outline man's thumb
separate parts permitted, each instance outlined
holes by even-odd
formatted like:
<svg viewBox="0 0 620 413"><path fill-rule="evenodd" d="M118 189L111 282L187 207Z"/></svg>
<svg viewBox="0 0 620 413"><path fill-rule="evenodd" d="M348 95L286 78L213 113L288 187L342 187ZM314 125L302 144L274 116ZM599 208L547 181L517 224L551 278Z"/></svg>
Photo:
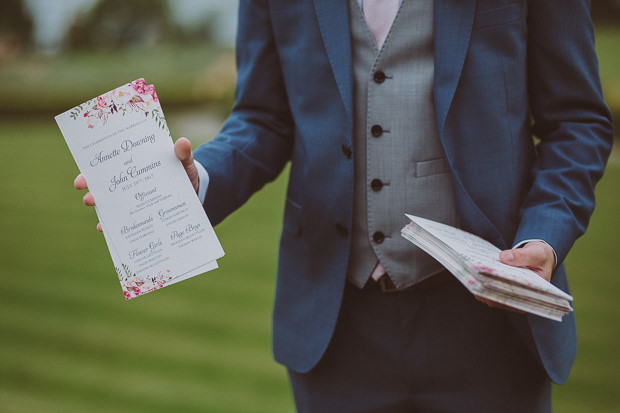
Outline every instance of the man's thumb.
<svg viewBox="0 0 620 413"><path fill-rule="evenodd" d="M189 140L185 138L179 138L174 145L174 151L176 156L181 162L195 190L198 192L199 184L199 179L198 172L194 164L194 160L191 148L191 144Z"/></svg>
<svg viewBox="0 0 620 413"><path fill-rule="evenodd" d="M191 148L191 144L189 140L185 138L180 138L174 143L174 148L175 154L179 160L183 163L184 167L188 168L188 164L193 164L193 157Z"/></svg>
<svg viewBox="0 0 620 413"><path fill-rule="evenodd" d="M505 251L500 252L500 261L504 263L505 264L511 265L515 265L516 258L513 250L503 250Z"/></svg>

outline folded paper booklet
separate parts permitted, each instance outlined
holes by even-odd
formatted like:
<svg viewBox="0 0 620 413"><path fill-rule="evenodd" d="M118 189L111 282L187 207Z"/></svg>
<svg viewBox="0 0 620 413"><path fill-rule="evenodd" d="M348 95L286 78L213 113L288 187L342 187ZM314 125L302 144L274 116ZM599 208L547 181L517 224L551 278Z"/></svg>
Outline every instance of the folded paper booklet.
<svg viewBox="0 0 620 413"><path fill-rule="evenodd" d="M402 229L401 235L437 260L447 269L473 294L499 303L511 308L558 321L567 313L572 312L571 303L573 298L529 269L509 266L499 261L500 249L489 242L475 235L453 227L423 218L406 214L411 222Z"/></svg>
<svg viewBox="0 0 620 413"><path fill-rule="evenodd" d="M113 263L126 299L130 299L217 268L216 260L225 254L180 161L175 156L173 143L155 89L141 78L108 92L59 115L55 118L76 163L87 182L96 204L96 210Z"/></svg>

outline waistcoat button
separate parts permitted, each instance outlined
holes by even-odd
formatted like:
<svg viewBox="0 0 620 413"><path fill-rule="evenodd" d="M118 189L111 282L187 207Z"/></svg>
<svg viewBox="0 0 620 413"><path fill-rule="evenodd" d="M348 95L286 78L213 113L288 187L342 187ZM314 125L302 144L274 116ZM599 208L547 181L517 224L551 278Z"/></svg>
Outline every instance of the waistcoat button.
<svg viewBox="0 0 620 413"><path fill-rule="evenodd" d="M371 182L371 187L374 191L378 191L382 189L383 183L380 179L373 179Z"/></svg>
<svg viewBox="0 0 620 413"><path fill-rule="evenodd" d="M383 83L386 79L386 76L384 72L380 71L376 71L373 76L373 79L375 83L379 84Z"/></svg>
<svg viewBox="0 0 620 413"><path fill-rule="evenodd" d="M382 136L383 132L384 132L383 128L379 125L376 124L371 127L371 133L373 137L377 138L381 136Z"/></svg>
<svg viewBox="0 0 620 413"><path fill-rule="evenodd" d="M385 237L385 236L382 232L378 231L373 234L373 241L378 244L380 244L384 241Z"/></svg>

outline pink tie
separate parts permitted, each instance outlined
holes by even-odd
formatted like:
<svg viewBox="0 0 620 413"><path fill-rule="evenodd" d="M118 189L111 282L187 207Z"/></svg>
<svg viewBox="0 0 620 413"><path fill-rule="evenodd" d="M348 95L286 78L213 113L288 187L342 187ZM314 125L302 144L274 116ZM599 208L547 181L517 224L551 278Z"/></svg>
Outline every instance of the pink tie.
<svg viewBox="0 0 620 413"><path fill-rule="evenodd" d="M368 26L375 40L378 49L380 50L386 38L392 23L398 11L400 4L400 0L363 0L362 5L363 13Z"/></svg>
<svg viewBox="0 0 620 413"><path fill-rule="evenodd" d="M379 262L376 266L371 275L372 279L376 281L378 281L382 276L386 274L386 271L382 264Z"/></svg>
<svg viewBox="0 0 620 413"><path fill-rule="evenodd" d="M400 0L363 0L362 7L363 13L368 26L374 38L378 49L381 49L400 6ZM386 271L382 264L379 262L373 271L371 276L374 280L378 280Z"/></svg>

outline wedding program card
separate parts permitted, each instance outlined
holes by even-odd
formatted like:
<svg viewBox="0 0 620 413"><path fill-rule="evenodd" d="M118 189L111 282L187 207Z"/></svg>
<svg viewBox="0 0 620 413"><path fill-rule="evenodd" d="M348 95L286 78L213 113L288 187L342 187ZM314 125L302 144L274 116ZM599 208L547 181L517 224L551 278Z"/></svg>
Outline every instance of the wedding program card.
<svg viewBox="0 0 620 413"><path fill-rule="evenodd" d="M126 299L130 299L216 268L216 260L225 254L181 163L174 154L173 143L155 89L141 78L79 105L55 118L80 171L85 177L96 204L96 211L103 229L105 239Z"/></svg>
<svg viewBox="0 0 620 413"><path fill-rule="evenodd" d="M558 321L566 314L572 311L571 303L573 298L568 294L555 286L530 269L510 266L501 262L499 258L501 250L489 242L475 235L454 227L420 217L406 214L410 221L401 231L402 236L425 251L443 265L474 295L485 298L515 309Z"/></svg>

